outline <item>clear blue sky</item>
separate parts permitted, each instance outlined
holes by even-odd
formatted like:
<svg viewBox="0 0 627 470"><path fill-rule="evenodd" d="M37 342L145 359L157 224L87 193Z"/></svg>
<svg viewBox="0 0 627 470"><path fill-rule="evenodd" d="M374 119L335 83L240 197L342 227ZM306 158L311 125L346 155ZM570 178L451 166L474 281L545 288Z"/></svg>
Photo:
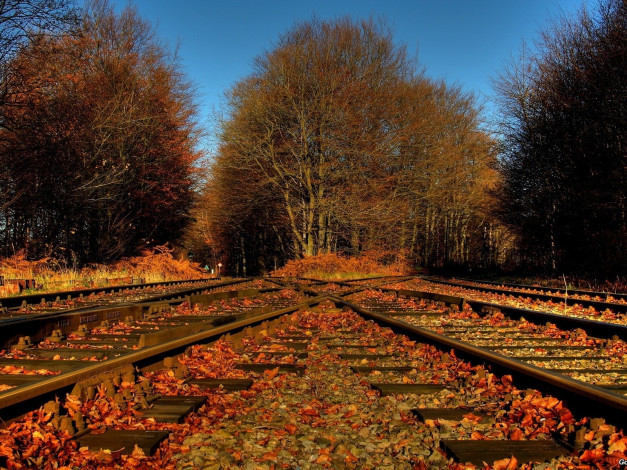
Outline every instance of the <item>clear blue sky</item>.
<svg viewBox="0 0 627 470"><path fill-rule="evenodd" d="M219 108L225 91L236 82L250 73L253 58L272 48L279 36L293 26L294 22L310 19L314 13L322 19L349 15L354 18L363 18L371 15L384 17L392 28L396 42L406 44L410 55L416 55L430 78L444 78L447 83L460 85L466 91L473 92L481 99L489 100L492 94L490 81L512 56L517 55L523 40L532 42L537 33L549 20L562 14L571 15L580 8L584 0L321 0L265 0L110 0L118 11L130 4L137 8L141 16L155 26L158 37L173 50L177 47L186 75L199 89L200 120L210 126L212 109ZM589 6L595 0L585 0Z"/></svg>

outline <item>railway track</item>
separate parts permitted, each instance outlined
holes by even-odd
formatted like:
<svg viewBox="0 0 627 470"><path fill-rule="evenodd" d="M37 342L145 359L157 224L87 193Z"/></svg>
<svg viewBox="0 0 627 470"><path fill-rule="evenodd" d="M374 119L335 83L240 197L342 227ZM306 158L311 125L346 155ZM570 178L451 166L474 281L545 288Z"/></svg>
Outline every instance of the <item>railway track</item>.
<svg viewBox="0 0 627 470"><path fill-rule="evenodd" d="M530 298L543 301L564 304L568 306L578 305L584 308L592 308L600 312L607 309L611 310L617 313L623 313L627 312L627 303L624 302L627 298L619 294L610 294L594 292L578 291L548 291L550 294L534 291L532 289L516 290L482 286L467 282L456 282L447 280L435 279L430 277L425 279L430 282L468 289L476 291L516 297ZM593 300L593 298L601 299L605 298L606 300ZM585 296L576 293L581 293L586 292ZM606 301L610 297L612 301Z"/></svg>
<svg viewBox="0 0 627 470"><path fill-rule="evenodd" d="M621 312L626 305L604 303L605 310L598 310L591 306L583 307L578 299L572 306L564 303L562 298L562 303L532 299L523 294L511 295L482 292L465 285L461 286L451 282L433 282L415 278L409 281L389 284L390 288L406 291L427 291L437 294L454 295L462 298L476 310L498 308L509 315L520 316L538 321L550 321L559 323L563 328L583 328L596 335L608 334L610 330L605 325L609 323L616 332L606 337L610 338L615 335L622 339L626 339L627 314Z"/></svg>
<svg viewBox="0 0 627 470"><path fill-rule="evenodd" d="M578 289L574 289L547 287L509 283L502 283L483 280L479 280L460 278L458 280L472 286L481 286L486 285L521 292L544 292L559 296L570 295L583 296L591 298L606 299L610 297L614 300L627 300L627 293L600 291L594 291Z"/></svg>
<svg viewBox="0 0 627 470"><path fill-rule="evenodd" d="M1 318L17 316L32 313L46 313L98 306L117 303L136 302L143 300L149 301L153 297L160 295L176 294L197 286L203 286L220 285L221 281L216 279L194 279L141 284L124 285L56 292L45 292L38 294L32 294L0 298L0 304Z"/></svg>
<svg viewBox="0 0 627 470"><path fill-rule="evenodd" d="M118 288L117 293L109 292L105 298L95 296L93 291L79 305L71 304L51 306L43 297L36 310L23 307L6 311L0 317L0 348L10 348L23 337L21 346L26 346L30 343L40 341L54 333L64 335L81 327L86 328L105 321L118 321L127 317L140 318L162 307L161 303L172 301L182 303L186 297L203 292L215 291L237 285L243 285L249 281L245 279L238 279L230 281L184 282L175 282L165 286L152 285L130 290ZM60 295L49 294L49 297L56 298ZM5 302L14 298L2 298Z"/></svg>
<svg viewBox="0 0 627 470"><path fill-rule="evenodd" d="M627 364L624 359L627 346L622 340L606 340L589 336L582 330L562 330L551 324L540 326L527 321L508 318L499 312L478 316L473 310L444 307L427 309L416 292L413 300L411 295L407 298L399 297L394 293L380 294L370 291L353 296L361 307L366 309L369 314L377 314L418 327L417 331L424 335L424 340L430 339L437 344L461 351L459 341L471 346L465 351L479 356L491 357L490 361L494 364L501 362L502 367L521 366L519 372L529 379L537 372L542 376L545 371L547 376L541 378L552 380L553 376L559 374L558 380L562 380L561 376L576 377L577 381L599 386L612 393L611 397L599 390L595 392L583 387L582 404L589 408L588 394L599 395L598 404L602 406L617 393L627 395ZM445 297L441 300L450 302L455 298ZM527 370L526 365L533 366Z"/></svg>
<svg viewBox="0 0 627 470"><path fill-rule="evenodd" d="M507 318L497 312L472 313L460 297L392 291L382 285L399 280L381 279L359 286L349 283L282 282L266 283L221 286L232 291L190 294L185 298L144 301L137 313L52 334L19 350L6 349L0 361L18 372L0 376L0 386L13 375L14 386L0 393L0 418L12 422L0 435L0 464L14 462L45 467L45 451L37 439L55 444L56 464L67 465L185 468L468 468L467 463L505 468L535 460L555 466L584 464L595 459L609 468L627 442L618 429L627 417L627 400L618 389L604 389L544 366L537 358L513 354L515 340L544 349L545 365L575 360L616 362L624 342L590 337L583 332L564 331Z"/></svg>

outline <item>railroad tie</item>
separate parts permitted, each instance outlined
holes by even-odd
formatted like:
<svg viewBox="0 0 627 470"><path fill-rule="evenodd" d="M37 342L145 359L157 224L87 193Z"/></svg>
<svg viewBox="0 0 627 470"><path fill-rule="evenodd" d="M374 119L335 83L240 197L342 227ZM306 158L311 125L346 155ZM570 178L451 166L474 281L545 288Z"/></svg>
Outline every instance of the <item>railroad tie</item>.
<svg viewBox="0 0 627 470"><path fill-rule="evenodd" d="M372 366L351 366L351 370L362 375L366 375L378 372L384 373L386 372L390 372L405 373L410 372L419 366Z"/></svg>
<svg viewBox="0 0 627 470"><path fill-rule="evenodd" d="M489 416L484 413L465 408L422 408L418 409L412 409L412 413L421 421L424 422L427 420L436 420L461 421L466 417L472 413L472 420L478 422L488 420Z"/></svg>
<svg viewBox="0 0 627 470"><path fill-rule="evenodd" d="M197 411L206 401L207 396L162 396L151 403L151 407L140 411L140 417L146 419L153 418L156 422L165 423L181 423L189 413Z"/></svg>
<svg viewBox="0 0 627 470"><path fill-rule="evenodd" d="M283 357L292 356L297 359L304 359L308 357L308 353L306 352L277 351L265 351L261 350L253 353L247 353L251 356L255 355L258 357L263 354L264 357L272 358L277 357Z"/></svg>
<svg viewBox="0 0 627 470"><path fill-rule="evenodd" d="M428 394L433 394L444 390L446 387L440 384L428 384L422 383L416 384L394 383L369 382L369 385L375 390L379 391L382 397L385 396L401 394L415 394L419 395Z"/></svg>
<svg viewBox="0 0 627 470"><path fill-rule="evenodd" d="M248 378L242 379L228 379L218 378L214 379L208 378L195 378L197 379L192 379L187 383L197 385L200 387L211 390L219 389L221 387L225 390L230 392L237 391L248 390L253 384L253 380Z"/></svg>
<svg viewBox="0 0 627 470"><path fill-rule="evenodd" d="M265 363L241 363L235 364L235 368L251 372L262 373L267 370L273 370L278 368L278 373L295 373L301 375L304 373L305 367L304 365L292 364L288 364L267 362Z"/></svg>
<svg viewBox="0 0 627 470"><path fill-rule="evenodd" d="M283 341L281 342L274 342L269 344L268 346L273 346L275 345L293 349L297 351L302 351L306 350L309 343L305 342L297 342Z"/></svg>
<svg viewBox="0 0 627 470"><path fill-rule="evenodd" d="M33 384L33 383L48 379L50 378L50 376L38 375L29 375L7 374L0 374L0 385L3 385L11 387L16 387L20 386Z"/></svg>
<svg viewBox="0 0 627 470"><path fill-rule="evenodd" d="M442 440L440 444L446 455L461 463L469 462L479 467L483 467L483 462L491 463L495 461L514 457L520 462L544 462L568 453L565 448L550 440Z"/></svg>
<svg viewBox="0 0 627 470"><path fill-rule="evenodd" d="M96 433L92 432L77 439L80 447L87 447L91 450L95 451L102 450L108 450L122 454L131 454L136 446L142 450L145 455L152 456L156 451L160 443L168 437L169 431L131 430L112 430L108 429L103 433Z"/></svg>
<svg viewBox="0 0 627 470"><path fill-rule="evenodd" d="M385 354L367 353L340 353L339 355L341 359L348 360L371 360L375 361L378 360L382 360L394 358L398 358L399 357L392 354L383 353Z"/></svg>

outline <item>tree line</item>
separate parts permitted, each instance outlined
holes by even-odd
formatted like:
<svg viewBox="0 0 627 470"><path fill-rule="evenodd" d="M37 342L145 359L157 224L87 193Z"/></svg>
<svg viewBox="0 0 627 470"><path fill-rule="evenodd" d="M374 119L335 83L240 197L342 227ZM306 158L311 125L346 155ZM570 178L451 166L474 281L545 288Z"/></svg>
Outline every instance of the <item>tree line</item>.
<svg viewBox="0 0 627 470"><path fill-rule="evenodd" d="M200 156L196 146L198 132L192 88L181 74L177 60L158 42L151 27L129 7L118 15L106 1L91 1L81 12L65 0L14 0L0 4L0 43L6 42L0 65L0 255L6 256L23 249L30 258L53 257L81 264L110 261L135 253L140 249L178 239L189 221L189 211L194 195L194 164Z"/></svg>
<svg viewBox="0 0 627 470"><path fill-rule="evenodd" d="M502 73L496 84L501 107L503 146L501 162L502 184L498 192L500 218L517 234L519 262L524 266L558 272L585 274L603 277L627 274L627 148L625 139L627 135L627 3L623 0L606 0L594 11L582 10L577 17L563 19L541 35L536 54L525 53Z"/></svg>
<svg viewBox="0 0 627 470"><path fill-rule="evenodd" d="M298 24L281 37L273 50L256 58L253 72L228 90L228 114L221 127L220 147L210 169L210 179L204 189L193 234L206 240L217 253L241 274L267 271L289 259L329 252L357 253L375 249L393 251L423 265L456 264L494 265L503 262L509 246L505 231L488 211L492 200L489 189L497 183L496 143L482 127L475 98L456 87L428 78L402 47L395 44L386 24L373 20L356 21L346 18L329 21L313 20Z"/></svg>
<svg viewBox="0 0 627 470"><path fill-rule="evenodd" d="M239 273L267 271L289 259L329 252L357 253L374 249L390 250L421 266L497 267L549 274L565 273L606 278L627 274L627 221L626 212L627 170L626 133L627 5L623 0L603 0L593 12L583 8L577 17L563 18L545 29L532 52L528 48L494 81L499 107L497 135L486 132L479 121L480 111L473 96L443 82L430 79L392 38L384 24L373 21L315 20L299 24L279 38L275 48L257 58L253 72L228 91L228 112L222 124L221 145L212 165L191 232L211 248L207 254L226 261Z"/></svg>
<svg viewBox="0 0 627 470"><path fill-rule="evenodd" d="M194 88L181 73L179 61L156 39L154 30L130 7L117 14L106 0L92 0L80 11L70 0L8 0L0 3L0 257L23 250L28 258L54 257L79 264L111 261L166 242L176 242L200 261L214 266L221 261L231 274L256 274L273 270L291 259L332 252L352 255L376 251L409 260L414 266L503 268L609 276L625 274L627 254L625 117L627 10L624 0L602 0L595 9L550 25L532 50L528 48L494 81L499 107L497 132L487 130L477 98L454 85L430 78L425 69L396 42L384 21L343 19L302 21L280 36L274 47L257 57L250 73L227 90L225 114L219 123L219 146L206 167L198 167L205 154L200 150Z"/></svg>

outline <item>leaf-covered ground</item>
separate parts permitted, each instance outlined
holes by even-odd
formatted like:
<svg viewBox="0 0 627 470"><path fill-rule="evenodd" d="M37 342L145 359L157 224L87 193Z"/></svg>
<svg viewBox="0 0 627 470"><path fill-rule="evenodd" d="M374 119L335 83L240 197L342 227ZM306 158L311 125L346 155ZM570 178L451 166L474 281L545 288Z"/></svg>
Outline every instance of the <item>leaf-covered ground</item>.
<svg viewBox="0 0 627 470"><path fill-rule="evenodd" d="M624 372L627 365L627 343L619 339L606 341L590 337L582 330L569 331L558 328L554 324L538 325L522 319L513 321L499 312L479 316L468 307L461 311L438 306L424 299L398 297L393 294L374 290L367 290L350 296L352 300L367 308L396 312L395 318L481 347L491 348L494 352L528 361L537 366L552 369L558 369L564 374L585 382L597 385L610 385L627 384L627 376ZM401 315L418 311L442 312L444 315ZM555 345L564 349L553 349ZM572 358L566 361L565 356Z"/></svg>
<svg viewBox="0 0 627 470"><path fill-rule="evenodd" d="M578 304L566 305L558 298L554 301L545 301L534 299L530 297L521 297L505 293L500 294L484 292L473 290L470 286L464 287L444 285L430 282L420 279L411 280L385 286L394 289L410 289L462 297L474 300L496 303L513 307L547 312L554 314L594 320L623 325L627 324L627 314L613 312L609 307L601 312L592 307L584 307ZM621 299L618 303L625 303Z"/></svg>
<svg viewBox="0 0 627 470"><path fill-rule="evenodd" d="M499 377L430 346L418 344L351 313L325 310L300 312L278 332L261 331L258 336L245 339L242 351L223 341L207 347L194 347L170 369L139 375L127 374L96 388L93 398L68 396L61 400L61 413L76 427L127 429L164 429L172 432L153 457L144 456L138 449L130 455L79 448L59 426L59 415L49 407L41 409L0 431L0 456L5 456L7 468L114 468L297 469L345 468L350 469L451 469L474 468L448 460L439 449L440 438L485 439L542 439L556 435L566 437L578 428L584 429L585 449L561 459L532 466L510 459L486 463L486 468L576 468L580 469L609 468L624 457L627 439L621 431L599 421L576 420L560 400L529 390L517 390L510 376ZM127 405L142 403L153 393L208 396L207 404L178 424L158 424ZM354 365L370 366L379 365L411 365L409 373L386 374L383 378L401 383L423 382L444 384L444 390L431 395L401 395L382 397L368 385L368 380L381 381L381 374L359 375L350 368ZM236 363L276 361L269 353L279 350L277 342L290 342L288 334L310 337L306 358L282 355L281 362L305 365L304 374L282 373L276 367L257 374L236 369ZM239 392L207 391L186 382L188 377L254 377L252 389ZM415 408L467 406L469 412L462 421L417 421L411 410ZM396 357L380 362L364 359L343 360L339 355L344 350L334 345L362 345L370 353L391 353ZM477 412L489 414L488 422L477 422Z"/></svg>

